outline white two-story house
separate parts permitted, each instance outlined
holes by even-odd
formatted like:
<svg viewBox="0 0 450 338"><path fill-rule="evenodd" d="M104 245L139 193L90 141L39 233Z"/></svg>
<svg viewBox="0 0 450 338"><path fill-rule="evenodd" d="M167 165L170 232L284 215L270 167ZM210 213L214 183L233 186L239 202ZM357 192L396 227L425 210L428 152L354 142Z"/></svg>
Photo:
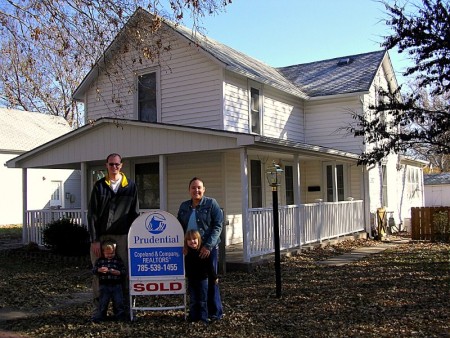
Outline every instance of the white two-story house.
<svg viewBox="0 0 450 338"><path fill-rule="evenodd" d="M90 191L95 181L104 174L106 156L115 151L124 157L124 170L138 185L141 210L160 209L176 214L181 201L189 198L188 183L193 176L200 176L206 184L206 194L217 199L226 214L226 244L244 243L244 260L273 250L271 188L265 178L265 172L275 162L284 170L282 183L279 189L281 243L284 248L357 231L370 231L376 209L385 206L399 224L409 207L422 203L422 199L402 198L402 173L415 172L419 191L424 191L420 164L392 155L382 165L373 167L357 166L357 161L365 146L362 139L348 134L345 128L352 122L351 113L369 114L368 105L376 101L376 88L380 85L393 91L397 85L388 52L379 51L281 68L274 68L206 37L193 35L187 28L164 23L157 34L146 35L139 29L140 38L150 45L158 45L158 54L143 57L144 43L138 51L131 43L130 34L137 34L135 28L150 26L152 15L140 8L87 75L72 96L85 105L86 125L10 161L7 166L18 168L68 168L82 170L81 212L86 211Z"/></svg>

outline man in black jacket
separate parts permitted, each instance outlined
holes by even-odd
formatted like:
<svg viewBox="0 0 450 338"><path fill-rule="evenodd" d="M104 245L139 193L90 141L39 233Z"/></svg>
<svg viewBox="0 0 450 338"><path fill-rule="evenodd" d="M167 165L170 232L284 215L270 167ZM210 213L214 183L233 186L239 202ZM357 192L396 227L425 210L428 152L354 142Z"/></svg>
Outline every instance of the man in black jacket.
<svg viewBox="0 0 450 338"><path fill-rule="evenodd" d="M128 232L133 222L139 215L139 205L136 185L132 180L128 179L122 171L122 157L118 154L114 153L109 155L106 160L106 164L108 175L96 182L92 191L88 209L88 225L91 242L91 260L93 264L101 255L101 250L100 243L106 240L114 241L117 245L117 254L123 261L127 270L128 271ZM93 282L94 309L98 307L99 291L98 277L94 275ZM124 294L125 300L129 299L129 292L128 277L124 281Z"/></svg>

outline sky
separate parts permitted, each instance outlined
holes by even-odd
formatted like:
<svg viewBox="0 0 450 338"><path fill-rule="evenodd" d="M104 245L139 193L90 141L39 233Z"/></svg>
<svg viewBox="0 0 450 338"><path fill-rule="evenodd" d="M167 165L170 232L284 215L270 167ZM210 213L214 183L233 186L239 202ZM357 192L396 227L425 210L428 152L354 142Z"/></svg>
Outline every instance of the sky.
<svg viewBox="0 0 450 338"><path fill-rule="evenodd" d="M390 34L390 27L385 24L387 17L384 5L375 0L233 0L231 4L227 6L225 11L213 16L208 16L204 18L201 24L206 35L216 40L274 67L278 67L310 62L380 50L383 37ZM400 54L395 50L390 50L389 54L396 73L397 80L402 84L406 80L401 75L409 63L404 53ZM184 25L190 28L191 22L185 21Z"/></svg>

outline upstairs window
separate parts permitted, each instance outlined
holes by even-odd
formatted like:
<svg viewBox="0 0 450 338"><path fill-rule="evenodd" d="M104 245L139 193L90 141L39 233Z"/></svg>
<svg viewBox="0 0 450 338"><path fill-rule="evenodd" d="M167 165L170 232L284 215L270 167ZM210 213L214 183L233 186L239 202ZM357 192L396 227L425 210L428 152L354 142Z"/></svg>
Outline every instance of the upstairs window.
<svg viewBox="0 0 450 338"><path fill-rule="evenodd" d="M149 73L138 76L138 120L148 122L157 122L157 111L158 113L157 104L157 76L156 72Z"/></svg>
<svg viewBox="0 0 450 338"><path fill-rule="evenodd" d="M255 88L251 87L250 92L250 119L251 131L252 133L261 134L261 105L260 90Z"/></svg>

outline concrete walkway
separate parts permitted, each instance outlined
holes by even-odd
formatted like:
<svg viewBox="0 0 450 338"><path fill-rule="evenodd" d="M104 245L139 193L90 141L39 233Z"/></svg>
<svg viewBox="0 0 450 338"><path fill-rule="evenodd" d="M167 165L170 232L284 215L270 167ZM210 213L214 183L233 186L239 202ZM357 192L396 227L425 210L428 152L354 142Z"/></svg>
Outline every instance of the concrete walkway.
<svg viewBox="0 0 450 338"><path fill-rule="evenodd" d="M327 266L341 266L349 264L366 257L370 255L379 253L403 243L407 243L410 241L406 239L396 239L391 241L387 240L376 246L364 247L358 248L350 252L321 261L316 262L317 264Z"/></svg>

